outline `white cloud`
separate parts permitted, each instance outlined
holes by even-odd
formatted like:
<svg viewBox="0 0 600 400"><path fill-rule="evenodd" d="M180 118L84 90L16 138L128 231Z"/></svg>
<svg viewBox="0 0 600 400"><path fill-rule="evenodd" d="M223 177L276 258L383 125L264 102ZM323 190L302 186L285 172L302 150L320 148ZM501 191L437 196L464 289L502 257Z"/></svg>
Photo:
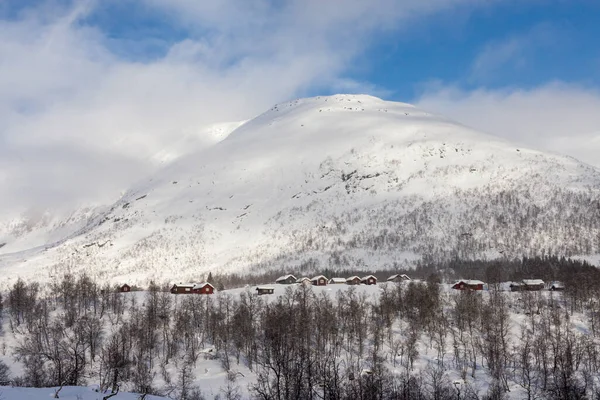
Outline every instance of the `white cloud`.
<svg viewBox="0 0 600 400"><path fill-rule="evenodd" d="M516 89L493 90L485 89L466 91L453 87L433 87L422 95L416 102L418 106L450 117L465 124L510 140L521 142L531 147L569 155L600 168L600 111L600 92L593 89L556 82L528 90Z"/></svg>
<svg viewBox="0 0 600 400"><path fill-rule="evenodd" d="M364 86L344 79L344 72L378 33L414 22L416 18L461 6L472 7L491 3L483 0L293 0L282 2L267 0L234 0L212 1L182 0L102 0L78 1L56 8L65 1L40 0L41 5L21 11L17 19L0 19L0 203L5 216L9 208L19 211L35 206L53 207L88 201L106 202L118 196L118 192L156 167L152 156L168 146L184 132L198 131L199 127L216 122L247 119L276 103L318 88ZM86 17L111 3L162 11L165 21L190 34L188 38L168 45L165 55L149 61L138 61L122 54L124 50L135 48L137 39L112 37L105 32L86 24ZM198 136L198 146L209 139Z"/></svg>
<svg viewBox="0 0 600 400"><path fill-rule="evenodd" d="M493 80L508 71L512 74L517 74L531 68L535 68L535 61L540 53L566 45L568 35L560 28L547 23L541 23L524 32L510 35L502 39L487 43L473 61L469 79L475 82L485 82Z"/></svg>

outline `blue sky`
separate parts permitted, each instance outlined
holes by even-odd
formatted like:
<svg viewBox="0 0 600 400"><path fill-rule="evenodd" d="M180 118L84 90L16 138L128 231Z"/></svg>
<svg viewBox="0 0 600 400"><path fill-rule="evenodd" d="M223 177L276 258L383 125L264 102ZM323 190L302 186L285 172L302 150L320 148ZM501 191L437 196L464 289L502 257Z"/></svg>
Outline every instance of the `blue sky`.
<svg viewBox="0 0 600 400"><path fill-rule="evenodd" d="M514 87L532 88L554 80L596 86L600 83L600 23L600 1L580 0L556 1L497 1L485 6L464 5L418 17L405 28L400 26L368 32L368 40L343 71L342 77L374 86L391 99L411 101L432 83L451 83L465 89ZM105 35L106 47L117 56L132 61L147 62L164 57L173 45L186 39L203 40L215 33L210 24L182 22L173 11L168 11L152 2L128 0L94 2L92 10L79 20L78 24L96 28ZM70 0L58 0L51 2L39 0L10 0L4 6L5 19L15 19L26 10L42 5L59 9L77 3ZM336 89L318 85L307 89L306 95L322 94ZM350 28L346 40L354 40ZM395 1L397 7L402 7L403 1Z"/></svg>
<svg viewBox="0 0 600 400"><path fill-rule="evenodd" d="M57 204L84 194L95 199L106 193L113 195L158 166L155 155L187 135L196 135L199 143L203 144L202 128L217 122L246 120L278 103L299 97L338 93L368 93L390 100L410 102L481 130L536 148L566 153L599 166L600 138L600 4L597 0L146 0L0 0L0 192L9 194L0 199L0 207L30 199L34 187L36 196ZM74 174L68 185L64 180L65 170Z"/></svg>
<svg viewBox="0 0 600 400"><path fill-rule="evenodd" d="M502 4L483 10L475 11L467 15L443 14L431 18L419 29L414 30L406 39L397 34L385 37L368 51L365 58L376 61L357 77L395 92L395 97L412 98L419 93L421 84L432 80L456 83L462 87L469 89L483 86L489 88L511 87L530 88L555 80L591 85L598 85L600 81L600 42L600 2L559 2L531 4L524 1ZM483 62L479 70L476 64L478 60Z"/></svg>
<svg viewBox="0 0 600 400"><path fill-rule="evenodd" d="M466 2L447 0L450 5L431 12L415 16L412 20L380 29L373 27L360 32L362 44L346 62L337 77L361 83L355 90L372 90L394 100L412 101L433 84L451 84L467 90L478 88L496 89L505 87L529 89L551 81L559 81L597 87L600 81L600 23L600 2L592 0L555 0ZM97 29L103 36L103 46L116 57L133 62L147 63L164 57L174 45L186 40L204 41L224 33L202 18L186 20L177 14L186 12L186 1L176 1L183 5L169 8L157 0L115 0L93 1L59 0L6 0L0 7L0 15L5 21L17 20L36 10L64 11L78 4L88 4L89 10L74 23L80 26ZM338 88L327 81L304 87L303 96L335 92ZM264 18L276 17L277 0L248 2L267 4ZM339 27L348 31L340 36L341 40L355 41L351 24ZM384 2L392 8L403 8L405 1ZM233 40L245 31L233 29L227 33ZM338 1L342 9L344 1Z"/></svg>

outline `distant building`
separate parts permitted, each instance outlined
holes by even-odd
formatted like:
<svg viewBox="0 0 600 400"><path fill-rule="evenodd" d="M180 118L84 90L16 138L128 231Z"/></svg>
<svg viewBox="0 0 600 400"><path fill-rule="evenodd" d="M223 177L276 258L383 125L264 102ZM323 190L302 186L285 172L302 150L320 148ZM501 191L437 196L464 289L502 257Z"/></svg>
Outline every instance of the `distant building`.
<svg viewBox="0 0 600 400"><path fill-rule="evenodd" d="M351 285L358 285L361 283L361 279L357 276L352 276L346 279L346 284Z"/></svg>
<svg viewBox="0 0 600 400"><path fill-rule="evenodd" d="M203 282L205 283L194 284L192 292L195 294L203 294L207 295L214 294L215 289L213 285L207 282Z"/></svg>
<svg viewBox="0 0 600 400"><path fill-rule="evenodd" d="M191 283L181 283L179 284L174 284L170 290L171 294L191 294L195 284Z"/></svg>
<svg viewBox="0 0 600 400"><path fill-rule="evenodd" d="M485 285L485 283L481 281L477 280L458 280L452 287L453 289L460 290L483 290Z"/></svg>
<svg viewBox="0 0 600 400"><path fill-rule="evenodd" d="M257 286L256 289L257 295L264 295L273 294L274 292L274 288L270 286Z"/></svg>
<svg viewBox="0 0 600 400"><path fill-rule="evenodd" d="M306 284L304 285L310 284L312 283L310 279L307 277L304 277L297 279L296 283L301 284Z"/></svg>
<svg viewBox="0 0 600 400"><path fill-rule="evenodd" d="M405 274L397 274L391 276L386 280L389 282L397 282L397 283L401 282L410 281L411 279Z"/></svg>
<svg viewBox="0 0 600 400"><path fill-rule="evenodd" d="M564 285L562 282L554 281L552 282L551 282L549 286L549 290L554 291L561 291L565 290L565 286Z"/></svg>
<svg viewBox="0 0 600 400"><path fill-rule="evenodd" d="M215 290L214 286L211 284L206 282L204 283L186 283L174 284L170 290L171 294L213 294Z"/></svg>
<svg viewBox="0 0 600 400"><path fill-rule="evenodd" d="M284 276L282 276L278 278L275 282L278 284L292 284L297 282L297 278L294 276L290 274Z"/></svg>
<svg viewBox="0 0 600 400"><path fill-rule="evenodd" d="M510 284L510 288L512 292L518 292L523 290L523 284L519 282L513 282Z"/></svg>
<svg viewBox="0 0 600 400"><path fill-rule="evenodd" d="M131 291L131 287L127 284L123 284L120 288L120 292L127 293L125 292L129 292Z"/></svg>
<svg viewBox="0 0 600 400"><path fill-rule="evenodd" d="M325 276L321 275L317 276L316 276L311 279L311 283L316 286L323 286L327 285L328 280L327 279Z"/></svg>
<svg viewBox="0 0 600 400"><path fill-rule="evenodd" d="M360 279L360 283L362 284L369 285L376 285L377 283L377 278L371 274Z"/></svg>
<svg viewBox="0 0 600 400"><path fill-rule="evenodd" d="M533 291L540 291L540 290L544 289L545 285L544 281L540 279L524 279L522 282L522 290Z"/></svg>
<svg viewBox="0 0 600 400"><path fill-rule="evenodd" d="M328 283L331 284L346 284L346 279L344 278L331 278Z"/></svg>

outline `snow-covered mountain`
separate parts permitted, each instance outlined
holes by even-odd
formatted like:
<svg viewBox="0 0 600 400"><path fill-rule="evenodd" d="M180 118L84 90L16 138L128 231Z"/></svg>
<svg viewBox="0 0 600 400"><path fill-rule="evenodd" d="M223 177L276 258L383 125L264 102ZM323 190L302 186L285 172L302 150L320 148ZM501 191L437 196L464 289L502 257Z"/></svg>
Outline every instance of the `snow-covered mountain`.
<svg viewBox="0 0 600 400"><path fill-rule="evenodd" d="M548 253L570 256L592 256L600 254L600 171L572 158L523 148L405 104L359 95L338 95L298 100L276 106L219 138L213 145L184 155L141 184L136 185L112 206L86 213L77 228L34 249L14 235L0 251L0 266L8 277L35 275L38 279L57 273L84 270L98 278L142 283L151 279L182 280L199 278L208 272L255 272L270 268L311 269L326 268L380 268L414 264L415 260L513 256Z"/></svg>

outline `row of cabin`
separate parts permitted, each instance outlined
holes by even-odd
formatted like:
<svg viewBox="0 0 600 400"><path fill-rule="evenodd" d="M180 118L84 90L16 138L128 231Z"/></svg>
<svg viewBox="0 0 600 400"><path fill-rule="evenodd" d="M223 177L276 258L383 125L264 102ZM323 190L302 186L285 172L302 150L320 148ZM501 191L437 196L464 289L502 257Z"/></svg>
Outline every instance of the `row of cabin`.
<svg viewBox="0 0 600 400"><path fill-rule="evenodd" d="M512 292L521 291L539 291L545 289L546 285L542 279L525 279L520 282L514 282L509 285ZM487 283L477 280L460 280L453 284L452 288L458 290L483 290ZM564 290L564 285L559 282L552 282L547 288L548 290L555 291L560 291Z"/></svg>
<svg viewBox="0 0 600 400"><path fill-rule="evenodd" d="M560 291L564 290L564 285L560 282L555 281L550 283L549 285L546 285L544 281L540 279L525 279L520 282L514 282L510 284L510 290L514 292L523 291L539 291L547 288L548 290L553 291Z"/></svg>
<svg viewBox="0 0 600 400"><path fill-rule="evenodd" d="M367 285L377 285L377 278L372 275L365 276L363 277L353 276L346 278L336 277L329 279L322 275L316 276L312 278L304 277L298 279L293 275L290 274L279 277L275 282L278 284L311 284L317 286L322 286L330 284L335 284L358 285L362 284ZM399 282L410 281L410 278L406 274L393 275L386 281L393 282Z"/></svg>
<svg viewBox="0 0 600 400"><path fill-rule="evenodd" d="M207 282L201 283L184 283L174 284L170 290L171 294L202 294L209 295L214 294L215 289L213 285Z"/></svg>
<svg viewBox="0 0 600 400"><path fill-rule="evenodd" d="M275 282L278 284L311 284L315 286L324 286L330 284L335 284L358 285L362 284L369 285L373 285L377 284L377 277L370 275L364 277L352 276L348 278L344 278L336 277L329 279L323 275L319 275L312 278L304 277L298 279L293 275L286 275L278 278Z"/></svg>

